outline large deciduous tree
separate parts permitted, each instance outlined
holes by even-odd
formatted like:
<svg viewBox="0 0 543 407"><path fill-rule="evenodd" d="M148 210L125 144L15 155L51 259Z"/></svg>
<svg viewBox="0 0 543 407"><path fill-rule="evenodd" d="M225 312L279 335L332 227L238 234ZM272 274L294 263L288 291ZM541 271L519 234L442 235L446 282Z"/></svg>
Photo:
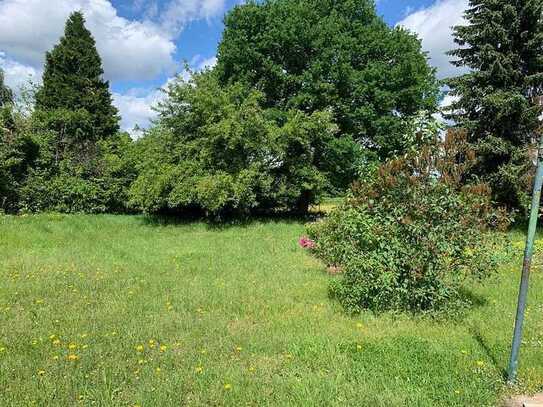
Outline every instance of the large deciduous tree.
<svg viewBox="0 0 543 407"><path fill-rule="evenodd" d="M404 135L408 132L411 119L422 110L433 111L436 103L436 83L434 71L428 64L419 40L415 36L401 28L390 28L376 13L374 3L369 0L266 0L262 2L252 1L234 8L226 15L224 35L219 47L217 70L222 83L243 82L265 93L265 107L282 110L297 109L309 113L316 111L330 109L342 135L348 135L385 158L406 148Z"/></svg>
<svg viewBox="0 0 543 407"><path fill-rule="evenodd" d="M87 144L113 136L119 129L119 120L117 109L113 106L108 82L103 79L103 71L101 59L97 51L94 40L89 30L84 26L85 21L81 12L75 12L67 19L64 35L56 46L46 54L46 62L43 77L43 85L36 95L36 107L38 111L47 113L49 127L58 132L63 142L69 146Z"/></svg>
<svg viewBox="0 0 543 407"><path fill-rule="evenodd" d="M468 24L455 27L454 36L459 48L449 53L458 59L452 62L457 66L469 68L468 73L450 80L451 94L458 99L452 104L449 116L458 126L467 128L470 142L475 146L478 157L478 163L470 175L489 183L493 190L494 200L512 209L527 208L529 201L527 193L529 183L527 173L531 163L526 153L533 140L534 133L541 124L539 118L541 111L536 98L543 94L543 3L539 0L471 0L465 15Z"/></svg>

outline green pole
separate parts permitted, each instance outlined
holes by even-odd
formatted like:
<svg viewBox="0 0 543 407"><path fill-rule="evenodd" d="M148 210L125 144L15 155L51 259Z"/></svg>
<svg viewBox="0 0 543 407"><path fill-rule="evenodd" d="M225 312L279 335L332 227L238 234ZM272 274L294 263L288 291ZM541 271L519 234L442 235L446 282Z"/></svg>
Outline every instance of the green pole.
<svg viewBox="0 0 543 407"><path fill-rule="evenodd" d="M517 374L519 352L522 339L523 324L528 292L529 279L533 250L534 240L536 232L538 219L541 194L543 183L543 134L540 139L540 143L537 158L537 168L534 183L530 217L522 271L516 318L510 359L508 369L508 382L511 384L515 382Z"/></svg>

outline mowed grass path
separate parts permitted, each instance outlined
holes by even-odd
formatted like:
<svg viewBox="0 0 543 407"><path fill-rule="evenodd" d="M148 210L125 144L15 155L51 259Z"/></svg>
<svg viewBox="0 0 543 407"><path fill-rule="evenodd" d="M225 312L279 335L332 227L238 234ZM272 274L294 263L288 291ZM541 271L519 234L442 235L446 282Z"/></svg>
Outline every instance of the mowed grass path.
<svg viewBox="0 0 543 407"><path fill-rule="evenodd" d="M520 373L522 388L509 390L503 384L503 371L507 362L518 283L518 262L503 269L499 277L484 288L474 287L474 293L485 301L467 313L463 320L439 322L426 318L364 314L356 317L347 317L327 295L328 276L323 272L323 267L297 246L297 239L304 231L302 223L282 221L255 222L248 225L216 228L200 223L173 225L154 224L142 216L79 216L43 215L23 217L0 217L0 406L70 406L75 405L138 406L267 406L494 406L509 391L541 391L543 380L543 277L539 271L533 275Z"/></svg>

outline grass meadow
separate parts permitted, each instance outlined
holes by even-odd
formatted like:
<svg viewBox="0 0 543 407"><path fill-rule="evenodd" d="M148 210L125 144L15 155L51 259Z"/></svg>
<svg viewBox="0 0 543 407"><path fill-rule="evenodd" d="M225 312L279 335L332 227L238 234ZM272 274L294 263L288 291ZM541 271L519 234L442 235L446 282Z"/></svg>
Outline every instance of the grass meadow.
<svg viewBox="0 0 543 407"><path fill-rule="evenodd" d="M538 266L533 273L520 370L520 385L512 390L504 385L503 377L509 353L518 284L522 247L521 233L511 233L515 255L487 285L470 287L477 304L460 318L436 320L426 317L363 314L349 317L327 296L328 277L323 266L297 246L297 240L304 230L303 221L265 220L250 223L216 227L200 222L177 223L159 222L143 216L42 215L0 218L0 406L346 406L497 406L507 394L543 390L543 276Z"/></svg>

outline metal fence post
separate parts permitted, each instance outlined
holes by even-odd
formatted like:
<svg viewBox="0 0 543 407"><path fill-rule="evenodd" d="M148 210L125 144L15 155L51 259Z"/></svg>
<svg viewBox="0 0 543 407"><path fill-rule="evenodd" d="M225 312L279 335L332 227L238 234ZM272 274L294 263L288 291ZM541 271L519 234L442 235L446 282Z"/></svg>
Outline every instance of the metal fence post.
<svg viewBox="0 0 543 407"><path fill-rule="evenodd" d="M509 364L507 372L508 376L508 382L511 384L515 382L517 374L519 352L522 339L523 324L527 298L534 241L537 227L542 186L543 186L543 134L540 138L540 143L537 158L537 168L534 183L530 217L523 264L516 317L512 346Z"/></svg>

